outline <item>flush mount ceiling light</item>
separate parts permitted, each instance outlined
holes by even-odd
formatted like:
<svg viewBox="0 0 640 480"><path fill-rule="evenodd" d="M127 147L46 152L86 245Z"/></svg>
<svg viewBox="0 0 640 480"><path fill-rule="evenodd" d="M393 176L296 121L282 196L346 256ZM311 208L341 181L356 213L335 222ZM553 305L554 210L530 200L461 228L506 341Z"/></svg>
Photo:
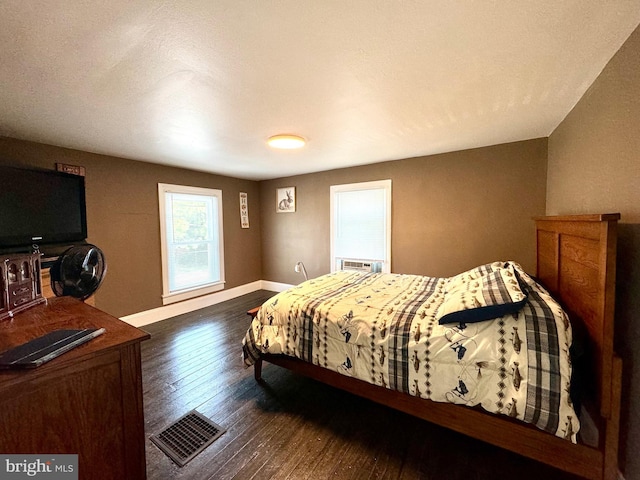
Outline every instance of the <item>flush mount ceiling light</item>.
<svg viewBox="0 0 640 480"><path fill-rule="evenodd" d="M306 140L302 137L297 135L287 134L281 134L270 137L267 141L268 145L273 148L284 149L294 149L303 147L306 143Z"/></svg>

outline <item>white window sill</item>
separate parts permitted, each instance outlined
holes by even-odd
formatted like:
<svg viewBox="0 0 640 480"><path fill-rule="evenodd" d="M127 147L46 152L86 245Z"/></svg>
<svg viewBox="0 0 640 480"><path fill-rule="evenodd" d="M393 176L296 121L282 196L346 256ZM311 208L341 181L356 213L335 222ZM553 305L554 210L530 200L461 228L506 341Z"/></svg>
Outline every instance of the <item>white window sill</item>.
<svg viewBox="0 0 640 480"><path fill-rule="evenodd" d="M190 299L196 297L216 292L224 289L224 281L195 288L178 291L162 295L162 299L163 305L166 305Z"/></svg>

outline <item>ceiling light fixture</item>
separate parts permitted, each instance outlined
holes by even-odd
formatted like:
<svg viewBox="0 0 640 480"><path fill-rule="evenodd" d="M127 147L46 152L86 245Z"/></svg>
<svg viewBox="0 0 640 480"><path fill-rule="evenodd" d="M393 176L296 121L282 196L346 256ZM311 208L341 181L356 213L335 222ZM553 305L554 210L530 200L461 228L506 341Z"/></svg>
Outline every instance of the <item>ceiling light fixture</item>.
<svg viewBox="0 0 640 480"><path fill-rule="evenodd" d="M306 140L302 137L297 135L287 134L279 134L270 137L267 141L268 145L274 148L283 149L294 149L303 147L306 143Z"/></svg>

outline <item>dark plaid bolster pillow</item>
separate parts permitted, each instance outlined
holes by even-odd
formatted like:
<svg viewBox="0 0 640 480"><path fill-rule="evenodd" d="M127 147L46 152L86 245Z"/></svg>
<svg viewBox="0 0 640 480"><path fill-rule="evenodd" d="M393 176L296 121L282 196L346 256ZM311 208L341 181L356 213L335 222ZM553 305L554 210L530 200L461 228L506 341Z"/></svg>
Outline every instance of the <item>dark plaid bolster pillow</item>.
<svg viewBox="0 0 640 480"><path fill-rule="evenodd" d="M445 299L438 313L439 319L439 324L460 323L472 323L501 317L508 314L516 313L523 307L527 300L527 296L521 288L517 272L510 263L506 263L502 268L498 268L481 276L474 278L465 277L463 274L452 277L447 281Z"/></svg>
<svg viewBox="0 0 640 480"><path fill-rule="evenodd" d="M463 272L447 279L447 285L455 285L464 284L474 280L476 280L490 273L500 269L507 268L510 264L504 261L498 261L478 266Z"/></svg>

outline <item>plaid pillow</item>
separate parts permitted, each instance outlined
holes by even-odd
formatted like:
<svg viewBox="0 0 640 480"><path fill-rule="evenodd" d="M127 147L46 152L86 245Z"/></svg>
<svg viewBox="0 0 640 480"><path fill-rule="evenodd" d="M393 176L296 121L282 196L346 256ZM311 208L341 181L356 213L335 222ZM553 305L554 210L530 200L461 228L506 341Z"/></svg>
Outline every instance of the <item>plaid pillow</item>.
<svg viewBox="0 0 640 480"><path fill-rule="evenodd" d="M501 317L508 314L516 313L523 307L527 300L527 296L520 287L520 282L517 272L511 264L505 263L502 268L494 268L482 275L474 274L470 275L460 274L447 280L445 298L438 312L439 324L458 323L472 323ZM478 271L474 269L469 272Z"/></svg>
<svg viewBox="0 0 640 480"><path fill-rule="evenodd" d="M447 279L447 285L454 285L466 283L480 278L490 273L500 269L506 268L509 266L509 262L499 261L494 262L478 266L474 268L461 273Z"/></svg>

